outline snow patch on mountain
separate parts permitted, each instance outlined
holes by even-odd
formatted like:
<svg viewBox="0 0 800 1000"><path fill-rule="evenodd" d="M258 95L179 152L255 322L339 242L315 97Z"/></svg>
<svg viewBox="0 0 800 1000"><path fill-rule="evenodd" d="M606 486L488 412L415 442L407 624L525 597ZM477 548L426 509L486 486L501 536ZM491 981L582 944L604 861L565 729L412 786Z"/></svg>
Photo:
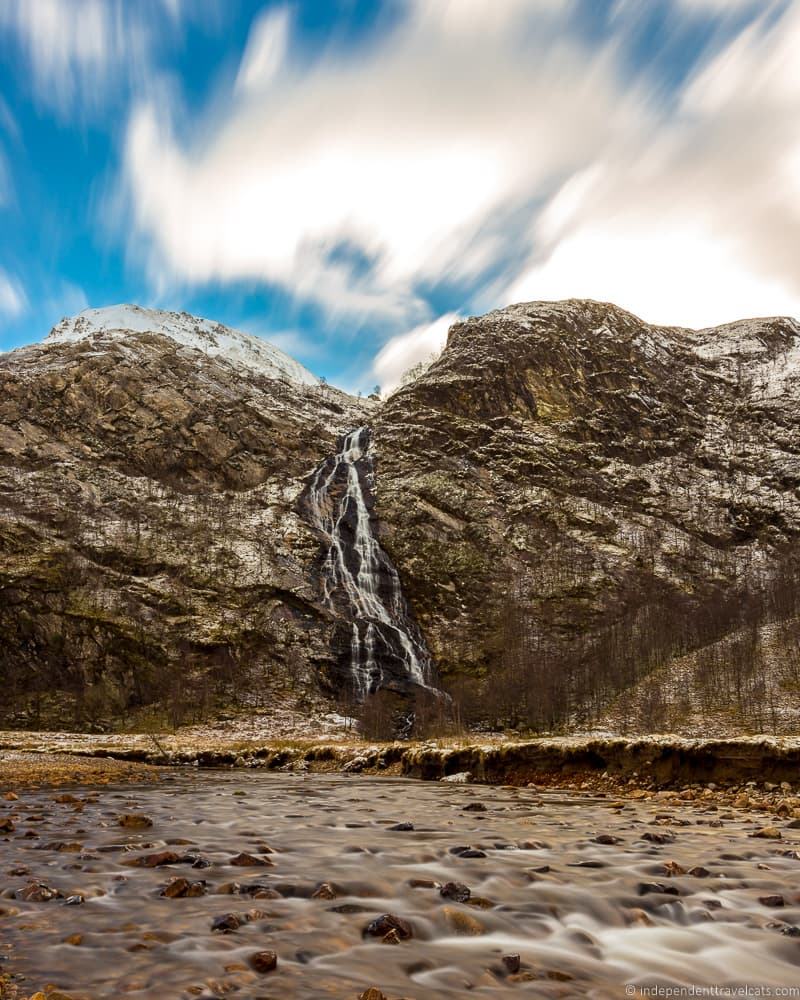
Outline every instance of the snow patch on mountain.
<svg viewBox="0 0 800 1000"><path fill-rule="evenodd" d="M94 309L87 309L73 317L62 319L49 334L47 342L77 341L105 333L154 333L169 337L181 345L201 351L208 356L223 359L259 372L273 378L285 378L307 385L318 385L320 380L297 361L270 343L255 336L232 329L218 323L182 312L178 313L126 304Z"/></svg>

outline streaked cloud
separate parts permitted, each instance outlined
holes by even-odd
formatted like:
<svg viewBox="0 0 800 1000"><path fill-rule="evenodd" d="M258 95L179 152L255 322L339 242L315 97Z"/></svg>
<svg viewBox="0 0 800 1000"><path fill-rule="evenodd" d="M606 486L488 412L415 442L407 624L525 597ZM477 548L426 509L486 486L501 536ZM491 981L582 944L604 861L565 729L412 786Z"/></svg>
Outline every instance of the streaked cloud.
<svg viewBox="0 0 800 1000"><path fill-rule="evenodd" d="M384 393L390 393L400 385L403 375L411 368L421 362L427 361L440 353L446 343L448 330L460 317L455 313L448 313L429 323L420 324L409 331L394 336L384 345L375 358L372 369L372 374Z"/></svg>
<svg viewBox="0 0 800 1000"><path fill-rule="evenodd" d="M624 141L645 115L639 95L626 96L611 47L593 46L564 30L569 3L488 3L483 0L412 4L394 27L346 54L334 47L305 62L288 40L287 13L278 9L254 24L234 89L220 114L198 123L189 138L178 138L174 113L143 100L131 118L126 148L126 176L136 231L153 275L191 283L258 279L279 284L299 297L321 302L328 311L386 318L399 325L426 317L419 287L430 282L468 282L478 290L500 254L509 253L508 238L493 225L493 217L528 208L529 201L606 145Z"/></svg>
<svg viewBox="0 0 800 1000"><path fill-rule="evenodd" d="M32 89L39 102L64 114L77 108L83 116L104 106L129 85L146 86L153 69L153 55L174 37L183 17L197 16L198 7L208 7L210 0L196 0L194 6L179 0L4 0L0 5L0 31L17 44L27 66Z"/></svg>
<svg viewBox="0 0 800 1000"><path fill-rule="evenodd" d="M0 322L15 318L24 312L28 304L28 300L23 287L19 280L0 269Z"/></svg>

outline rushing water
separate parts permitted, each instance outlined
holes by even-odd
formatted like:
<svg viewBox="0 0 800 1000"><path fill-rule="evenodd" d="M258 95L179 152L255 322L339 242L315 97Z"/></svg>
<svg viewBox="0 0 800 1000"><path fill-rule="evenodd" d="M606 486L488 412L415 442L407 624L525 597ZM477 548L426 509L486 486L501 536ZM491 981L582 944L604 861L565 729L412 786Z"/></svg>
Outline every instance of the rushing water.
<svg viewBox="0 0 800 1000"><path fill-rule="evenodd" d="M306 499L313 523L328 541L328 548L322 570L324 597L329 607L345 611L351 620L350 665L353 691L360 698L382 686L427 685L430 659L419 631L411 619L397 572L375 536L366 495L366 479L371 474L368 427L361 427L344 436L338 453L318 468L308 489Z"/></svg>
<svg viewBox="0 0 800 1000"><path fill-rule="evenodd" d="M752 839L753 820L742 813L720 814L707 807L630 802L622 806L591 796L346 776L180 772L165 786L100 790L75 802L57 803L53 791L24 792L18 802L1 802L0 819L11 817L17 828L2 843L2 943L11 952L7 967L25 974L27 992L51 982L76 997L163 1000L239 996L248 1000L354 1000L371 985L394 1000L461 1000L470 996L585 997L608 1000L626 995L626 986L796 986L800 981L800 940L791 929L800 922L798 834L785 828L780 842ZM363 935L364 927L385 912L409 922L413 936L397 945ZM24 901L18 895L33 878L66 895L83 894L84 904ZM205 882L206 896L165 899L159 891L177 876ZM137 867L134 859L166 849L202 860L152 869ZM278 954L277 970L261 975L249 967L249 957L265 948ZM248 913L254 918L229 934L210 930L216 916ZM154 823L141 831L119 828L118 813L144 812ZM443 898L437 886L452 880L471 888L470 902ZM269 858L273 867L231 865L237 852ZM665 876L664 864L707 868L702 876ZM510 976L502 956L519 955L520 972ZM758 900L779 893L786 905L776 909ZM262 892L229 894L232 882ZM452 853L467 846L478 849L473 857ZM666 835L666 844L646 839L645 834ZM641 889L658 882L671 892Z"/></svg>

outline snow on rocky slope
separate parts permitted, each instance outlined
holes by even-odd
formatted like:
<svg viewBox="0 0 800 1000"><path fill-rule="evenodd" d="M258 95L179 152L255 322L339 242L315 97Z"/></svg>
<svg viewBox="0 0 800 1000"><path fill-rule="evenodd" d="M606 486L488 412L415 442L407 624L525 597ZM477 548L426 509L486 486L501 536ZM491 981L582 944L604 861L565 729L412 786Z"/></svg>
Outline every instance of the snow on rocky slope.
<svg viewBox="0 0 800 1000"><path fill-rule="evenodd" d="M87 309L75 316L62 319L53 329L47 339L47 343L82 340L100 333L153 333L166 336L183 345L200 351L209 356L227 360L272 377L288 377L294 381L309 385L318 385L320 380L297 361L270 343L257 337L184 312L179 313L127 304L120 304L96 309Z"/></svg>

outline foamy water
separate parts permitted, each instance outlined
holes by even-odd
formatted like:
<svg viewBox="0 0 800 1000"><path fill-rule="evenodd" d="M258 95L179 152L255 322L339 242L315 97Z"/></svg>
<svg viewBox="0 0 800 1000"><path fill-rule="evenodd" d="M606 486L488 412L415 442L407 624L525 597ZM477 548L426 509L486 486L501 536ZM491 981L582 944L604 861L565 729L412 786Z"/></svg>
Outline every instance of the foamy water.
<svg viewBox="0 0 800 1000"><path fill-rule="evenodd" d="M751 838L757 816L633 801L620 808L603 798L500 788L419 783L408 780L314 775L183 771L159 787L78 792L86 803L55 803L55 792L22 792L18 802L3 802L0 819L11 816L16 828L2 843L2 940L10 946L10 968L25 975L29 993L51 982L76 997L206 998L231 995L246 998L354 998L368 986L378 986L389 998L461 998L473 996L621 997L627 986L797 986L800 982L800 940L790 929L800 922L800 861L781 853L800 848L799 832L785 829L781 842ZM366 925L385 912L409 922L414 937L392 945L362 934ZM13 897L33 880L87 901L68 906L62 897L39 903ZM159 893L172 877L206 882L206 896L165 899ZM464 883L476 905L443 898L436 886L413 886L413 880ZM138 856L165 850L190 857L167 867L148 869L130 864ZM254 912L253 919L227 935L210 930L216 916ZM276 970L260 975L248 966L251 954L264 948L278 953ZM140 830L119 828L119 813L145 813L154 825ZM708 877L664 874L667 861L707 868ZM230 859L241 851L267 860L274 866L233 866ZM220 891L231 883L268 887L263 897ZM520 971L510 975L502 956L520 955ZM486 857L460 857L453 848L478 848ZM675 835L664 845L643 838L647 833ZM313 898L321 883L328 883L335 898ZM645 883L659 883L679 894L642 890ZM785 900L781 908L758 902L776 893ZM597 835L612 835L619 843L597 844ZM391 830L397 823L412 823L414 830ZM472 804L484 804L487 811L464 811Z"/></svg>

